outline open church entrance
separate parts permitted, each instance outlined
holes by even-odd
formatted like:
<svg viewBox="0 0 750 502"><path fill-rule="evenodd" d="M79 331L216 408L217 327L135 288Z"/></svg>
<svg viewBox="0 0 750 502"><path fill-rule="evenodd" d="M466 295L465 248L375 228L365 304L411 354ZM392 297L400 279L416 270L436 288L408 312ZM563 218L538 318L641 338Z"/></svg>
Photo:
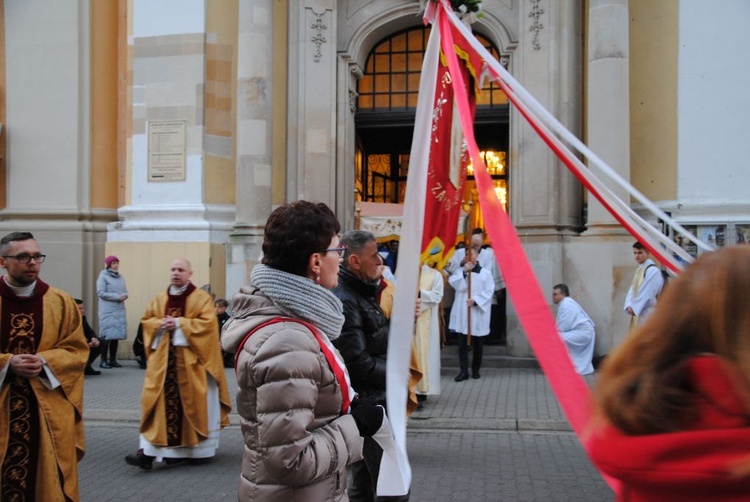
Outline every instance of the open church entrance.
<svg viewBox="0 0 750 502"><path fill-rule="evenodd" d="M355 163L355 196L358 203L362 201L385 204L402 204L404 200L422 63L430 31L429 27L418 26L394 34L377 43L367 58L363 77L358 82L357 110L355 117L357 144ZM475 135L500 199L508 210L509 189L508 180L509 106L506 97L497 85L487 80L477 100L475 124ZM463 211L467 214L465 230L469 235L474 228L484 228L484 221L479 204L472 168L470 166L463 198ZM497 305L493 305L491 333L485 343L504 346L506 339L506 307L505 290L496 293ZM397 255L398 235L378 235L383 256L388 255L387 263L397 268ZM449 307L452 303L453 293L446 279L444 303L445 309L446 333L449 317ZM478 38L496 59L500 59L500 52L487 38L477 34ZM456 245L462 245L470 236L458 235Z"/></svg>

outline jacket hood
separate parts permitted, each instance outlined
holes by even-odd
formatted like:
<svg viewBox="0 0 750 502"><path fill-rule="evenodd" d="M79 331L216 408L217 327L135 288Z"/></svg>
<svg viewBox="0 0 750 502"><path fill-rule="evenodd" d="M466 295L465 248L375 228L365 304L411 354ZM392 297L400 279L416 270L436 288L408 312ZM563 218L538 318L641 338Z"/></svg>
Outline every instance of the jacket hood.
<svg viewBox="0 0 750 502"><path fill-rule="evenodd" d="M287 315L256 287L251 285L242 287L233 297L232 304L232 317L227 321L222 329L221 338L221 344L225 351L235 353L240 343L247 334L258 326L274 317Z"/></svg>

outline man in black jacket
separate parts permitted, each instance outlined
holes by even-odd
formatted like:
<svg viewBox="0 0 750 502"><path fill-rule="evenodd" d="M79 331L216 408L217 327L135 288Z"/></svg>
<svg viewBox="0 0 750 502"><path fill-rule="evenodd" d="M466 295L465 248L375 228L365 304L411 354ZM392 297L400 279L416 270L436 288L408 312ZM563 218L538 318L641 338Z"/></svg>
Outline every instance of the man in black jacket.
<svg viewBox="0 0 750 502"><path fill-rule="evenodd" d="M84 372L85 375L101 375L101 372L93 368L92 364L99 355L100 351L91 349L98 349L100 345L100 341L94 330L90 326L87 321L85 314L84 300L76 298L75 301L81 315L84 334L88 344L90 353Z"/></svg>
<svg viewBox="0 0 750 502"><path fill-rule="evenodd" d="M332 292L342 301L345 320L341 334L333 343L341 354L347 367L352 384L360 399L386 406L386 360L388 341L389 323L377 300L382 272L382 260L378 252L376 239L371 232L356 230L345 233L340 243L347 248L339 275L339 284ZM365 501L370 502L375 500L378 474L382 450L372 438L365 438L363 449L364 460L351 465L347 493L351 502ZM377 500L408 500L408 497L378 497Z"/></svg>

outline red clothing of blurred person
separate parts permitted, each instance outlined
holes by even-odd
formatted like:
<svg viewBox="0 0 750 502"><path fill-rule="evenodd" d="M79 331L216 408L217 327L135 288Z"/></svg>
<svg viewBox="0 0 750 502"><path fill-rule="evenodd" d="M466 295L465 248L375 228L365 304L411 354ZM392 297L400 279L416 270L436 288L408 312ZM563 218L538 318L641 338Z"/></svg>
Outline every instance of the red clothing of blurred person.
<svg viewBox="0 0 750 502"><path fill-rule="evenodd" d="M623 482L619 501L750 501L750 397L743 392L747 385L735 368L720 357L707 355L694 357L687 362L687 382L693 394L696 414L689 430L641 435L628 435L609 425L595 430L589 442L589 450L594 463L605 473Z"/></svg>

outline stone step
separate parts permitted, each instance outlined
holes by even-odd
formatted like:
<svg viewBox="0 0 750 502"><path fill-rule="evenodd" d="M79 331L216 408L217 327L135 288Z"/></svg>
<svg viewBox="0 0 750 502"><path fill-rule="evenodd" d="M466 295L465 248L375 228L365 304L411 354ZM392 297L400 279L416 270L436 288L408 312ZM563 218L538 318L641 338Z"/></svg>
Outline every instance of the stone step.
<svg viewBox="0 0 750 502"><path fill-rule="evenodd" d="M493 345L485 345L483 350L482 367L489 368L518 368L537 369L540 367L538 361L532 357L519 357L507 355L507 350L505 346ZM441 354L441 366L444 368L458 368L458 349L456 345L447 345L443 350ZM471 362L471 354L468 361Z"/></svg>

